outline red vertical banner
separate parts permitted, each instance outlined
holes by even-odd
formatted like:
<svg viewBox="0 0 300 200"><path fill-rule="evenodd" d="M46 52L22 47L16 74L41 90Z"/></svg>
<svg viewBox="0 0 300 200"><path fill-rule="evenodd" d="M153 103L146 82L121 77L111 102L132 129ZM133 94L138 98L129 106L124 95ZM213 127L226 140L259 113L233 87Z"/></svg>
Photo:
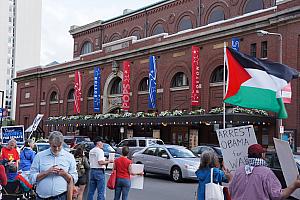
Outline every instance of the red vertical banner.
<svg viewBox="0 0 300 200"><path fill-rule="evenodd" d="M123 90L122 103L122 109L125 111L129 111L130 107L130 62L128 61L124 61L123 64L123 79L122 86Z"/></svg>
<svg viewBox="0 0 300 200"><path fill-rule="evenodd" d="M82 85L82 80L81 73L79 71L75 71L75 82L74 91L75 89L74 94L74 112L75 114L80 113L80 106L82 90L81 91Z"/></svg>
<svg viewBox="0 0 300 200"><path fill-rule="evenodd" d="M191 105L194 106L200 106L200 73L199 58L199 54L200 48L197 46L192 46L192 88L191 101Z"/></svg>
<svg viewBox="0 0 300 200"><path fill-rule="evenodd" d="M291 103L292 93L291 87L291 83L288 83L288 85L284 87L281 91L282 98L284 103L288 103L289 104Z"/></svg>

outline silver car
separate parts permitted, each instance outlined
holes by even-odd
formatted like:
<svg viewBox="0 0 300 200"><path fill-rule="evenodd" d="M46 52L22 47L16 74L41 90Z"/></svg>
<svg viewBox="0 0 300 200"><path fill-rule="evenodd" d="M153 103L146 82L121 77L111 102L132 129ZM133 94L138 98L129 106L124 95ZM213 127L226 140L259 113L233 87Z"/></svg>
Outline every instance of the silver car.
<svg viewBox="0 0 300 200"><path fill-rule="evenodd" d="M200 159L197 157L189 150L184 147L175 145L157 145L153 146L147 147L140 151L133 154L132 161L133 159L133 163L140 164L144 164L144 169L145 173L149 172L150 173L166 174L171 176L171 177L175 182L179 182L183 179L196 179L195 171L197 170L200 164Z"/></svg>

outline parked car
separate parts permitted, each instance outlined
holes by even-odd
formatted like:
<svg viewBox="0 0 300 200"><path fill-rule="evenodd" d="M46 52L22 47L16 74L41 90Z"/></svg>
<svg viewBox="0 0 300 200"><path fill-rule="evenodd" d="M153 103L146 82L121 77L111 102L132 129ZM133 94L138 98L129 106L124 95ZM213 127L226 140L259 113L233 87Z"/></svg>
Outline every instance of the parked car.
<svg viewBox="0 0 300 200"><path fill-rule="evenodd" d="M219 162L221 165L223 161L223 157L221 149L219 146L207 144L208 145L203 145L192 148L191 150L196 156L200 157L203 152L206 151L211 151L215 153L218 156Z"/></svg>
<svg viewBox="0 0 300 200"><path fill-rule="evenodd" d="M199 168L200 163L200 159L194 155L191 151L182 146L172 145L154 145L156 146L151 146L144 149L133 154L132 161L133 159L133 163L144 164L144 169L145 173L152 173L165 174L170 175L173 181L178 182L182 181L182 179L196 179L195 171Z"/></svg>
<svg viewBox="0 0 300 200"><path fill-rule="evenodd" d="M266 154L266 160L268 165L274 173L279 180L282 186L282 188L286 188L287 187L280 164L276 151L268 151ZM296 162L296 165L298 169L299 173L300 173L300 155L294 155L294 158Z"/></svg>
<svg viewBox="0 0 300 200"><path fill-rule="evenodd" d="M48 143L44 143L38 142L40 143L35 143L33 150L37 153L45 150L49 148L50 148L50 144ZM66 151L70 152L70 150L69 146L65 143L63 143L63 147Z"/></svg>
<svg viewBox="0 0 300 200"><path fill-rule="evenodd" d="M122 140L119 144L116 145L116 149L117 153L121 154L122 152L122 147L127 146L129 147L129 151L128 158L130 158L131 160L133 153L134 153L145 148L146 147L156 145L164 145L164 142L160 139L153 138L139 137L132 137L134 138L126 139Z"/></svg>
<svg viewBox="0 0 300 200"><path fill-rule="evenodd" d="M64 142L69 145L70 148L74 147L77 144L83 142L91 142L91 139L87 136L64 136Z"/></svg>
<svg viewBox="0 0 300 200"><path fill-rule="evenodd" d="M85 155L88 159L89 155L89 151L96 146L94 144L93 142L82 142L74 146L72 150L71 151L73 154L77 147L81 146L85 149L84 150ZM109 154L110 153L115 153L115 158L121 157L120 156L120 154L115 151L116 150L112 148L109 144L105 143L103 143L103 147L104 155L108 160Z"/></svg>

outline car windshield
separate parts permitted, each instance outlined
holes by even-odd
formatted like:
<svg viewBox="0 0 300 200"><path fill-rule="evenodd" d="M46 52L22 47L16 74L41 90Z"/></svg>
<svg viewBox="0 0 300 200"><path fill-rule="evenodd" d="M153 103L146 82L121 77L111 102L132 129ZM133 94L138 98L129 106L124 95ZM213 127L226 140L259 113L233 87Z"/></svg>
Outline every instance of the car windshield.
<svg viewBox="0 0 300 200"><path fill-rule="evenodd" d="M83 141L87 142L91 142L90 138L86 137L78 137L77 139L77 143L83 142Z"/></svg>
<svg viewBox="0 0 300 200"><path fill-rule="evenodd" d="M222 152L220 147L214 147L215 152L219 155L217 156L222 156Z"/></svg>
<svg viewBox="0 0 300 200"><path fill-rule="evenodd" d="M65 138L64 141L65 143L70 144L72 143L74 139L70 138Z"/></svg>
<svg viewBox="0 0 300 200"><path fill-rule="evenodd" d="M160 145L164 145L164 143L160 140L149 140L149 145L156 145L156 144Z"/></svg>
<svg viewBox="0 0 300 200"><path fill-rule="evenodd" d="M38 151L39 152L43 151L51 147L50 146L49 144L39 144L41 145L37 145Z"/></svg>
<svg viewBox="0 0 300 200"><path fill-rule="evenodd" d="M112 153L116 151L108 144L104 143L103 147L103 151L106 152L112 152Z"/></svg>
<svg viewBox="0 0 300 200"><path fill-rule="evenodd" d="M189 150L184 148L167 148L170 153L171 154L173 158L193 158L197 157Z"/></svg>

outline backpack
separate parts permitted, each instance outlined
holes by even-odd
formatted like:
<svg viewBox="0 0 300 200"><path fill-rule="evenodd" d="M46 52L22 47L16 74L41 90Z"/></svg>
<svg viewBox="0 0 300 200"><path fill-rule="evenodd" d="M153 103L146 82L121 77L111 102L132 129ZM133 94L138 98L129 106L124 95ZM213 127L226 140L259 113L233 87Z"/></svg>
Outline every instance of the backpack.
<svg viewBox="0 0 300 200"><path fill-rule="evenodd" d="M76 168L78 173L78 177L80 177L84 175L85 175L85 168L84 161L83 157L77 157L76 159L75 157L76 164Z"/></svg>

